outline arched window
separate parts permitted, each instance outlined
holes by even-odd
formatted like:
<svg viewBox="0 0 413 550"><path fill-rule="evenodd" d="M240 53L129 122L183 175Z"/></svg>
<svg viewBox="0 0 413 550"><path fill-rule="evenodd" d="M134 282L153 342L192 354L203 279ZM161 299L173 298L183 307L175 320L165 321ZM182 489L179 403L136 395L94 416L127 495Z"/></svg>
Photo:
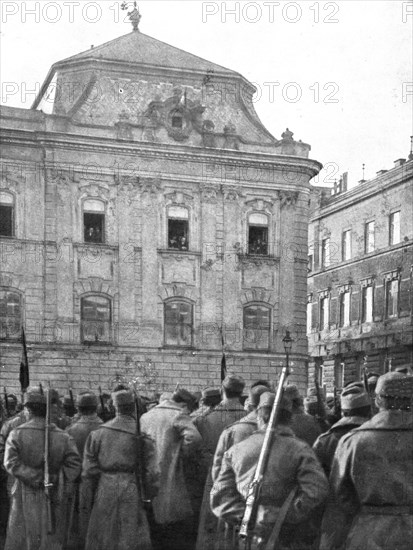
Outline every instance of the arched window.
<svg viewBox="0 0 413 550"><path fill-rule="evenodd" d="M0 191L0 236L14 237L15 232L14 225L15 211L14 196L10 193L6 191Z"/></svg>
<svg viewBox="0 0 413 550"><path fill-rule="evenodd" d="M255 255L268 255L268 218L265 214L257 213L251 213L248 218L248 253Z"/></svg>
<svg viewBox="0 0 413 550"><path fill-rule="evenodd" d="M81 337L83 343L96 343L103 344L111 342L111 301L106 297L94 295L81 298Z"/></svg>
<svg viewBox="0 0 413 550"><path fill-rule="evenodd" d="M0 289L0 339L16 339L20 338L20 335L22 323L22 305L21 296L19 293L5 289Z"/></svg>
<svg viewBox="0 0 413 550"><path fill-rule="evenodd" d="M270 346L271 313L270 308L266 306L257 304L252 304L245 307L243 311L243 347L247 350L268 350Z"/></svg>
<svg viewBox="0 0 413 550"><path fill-rule="evenodd" d="M85 242L90 243L104 243L105 241L104 235L105 231L105 206L104 202L96 199L86 199L83 204L84 239Z"/></svg>
<svg viewBox="0 0 413 550"><path fill-rule="evenodd" d="M189 250L189 213L187 208L179 206L171 206L168 210L168 248L183 250Z"/></svg>
<svg viewBox="0 0 413 550"><path fill-rule="evenodd" d="M164 304L164 337L165 345L178 346L183 346L188 347L192 346L193 324L193 305L187 302L175 300L171 300Z"/></svg>

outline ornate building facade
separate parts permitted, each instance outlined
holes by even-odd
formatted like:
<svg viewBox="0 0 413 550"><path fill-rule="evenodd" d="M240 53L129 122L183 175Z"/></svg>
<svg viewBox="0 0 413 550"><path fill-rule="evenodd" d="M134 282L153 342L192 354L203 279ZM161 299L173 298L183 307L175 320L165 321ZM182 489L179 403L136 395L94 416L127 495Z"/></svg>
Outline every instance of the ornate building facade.
<svg viewBox="0 0 413 550"><path fill-rule="evenodd" d="M310 146L294 139L288 128L278 141L264 128L253 107L254 87L239 74L144 35L138 29L108 43L59 62L52 67L31 110L1 107L2 156L0 202L2 216L0 242L2 261L0 281L2 384L17 390L21 349L20 326L25 326L32 383L49 380L58 388L110 387L116 377L136 378L143 388L173 389L178 382L192 389L219 384L223 339L229 368L249 379L263 377L274 378L285 355L282 343L286 328L298 336L293 346L294 378L303 388L306 384L307 340L305 336L307 280L307 249L310 179L320 171L321 164L308 158Z"/></svg>
<svg viewBox="0 0 413 550"><path fill-rule="evenodd" d="M346 173L334 190L323 188L314 188L311 205L309 236L309 283L307 301L307 331L309 340L310 378L315 374L330 392L334 387L341 388L346 382L360 378L364 367L369 371L383 373L403 364L412 365L412 292L413 258L413 157L411 153L408 160L398 159L391 170L381 170L373 180L359 182L356 187L348 190Z"/></svg>

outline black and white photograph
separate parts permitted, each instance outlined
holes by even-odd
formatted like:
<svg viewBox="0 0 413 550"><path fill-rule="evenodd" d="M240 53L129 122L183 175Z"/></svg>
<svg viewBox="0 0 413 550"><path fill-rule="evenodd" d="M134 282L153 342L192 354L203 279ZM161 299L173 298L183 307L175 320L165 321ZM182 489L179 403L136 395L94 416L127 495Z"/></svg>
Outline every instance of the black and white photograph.
<svg viewBox="0 0 413 550"><path fill-rule="evenodd" d="M0 0L0 550L411 550L413 533L413 0L212 0Z"/></svg>

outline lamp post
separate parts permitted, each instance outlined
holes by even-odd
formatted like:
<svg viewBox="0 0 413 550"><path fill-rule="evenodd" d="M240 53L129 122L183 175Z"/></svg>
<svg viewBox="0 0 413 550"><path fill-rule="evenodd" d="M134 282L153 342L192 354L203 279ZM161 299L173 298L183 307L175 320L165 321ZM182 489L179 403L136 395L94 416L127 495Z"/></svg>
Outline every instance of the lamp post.
<svg viewBox="0 0 413 550"><path fill-rule="evenodd" d="M290 335L290 331L286 330L286 334L284 338L282 340L283 343L286 356L286 360L287 372L289 369L289 357L292 347L293 340Z"/></svg>

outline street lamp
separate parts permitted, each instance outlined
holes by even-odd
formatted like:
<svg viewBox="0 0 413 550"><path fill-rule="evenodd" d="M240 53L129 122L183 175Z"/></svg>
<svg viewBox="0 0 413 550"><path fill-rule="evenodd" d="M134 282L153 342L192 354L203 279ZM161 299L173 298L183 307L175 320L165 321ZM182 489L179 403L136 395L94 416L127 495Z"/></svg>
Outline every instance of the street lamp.
<svg viewBox="0 0 413 550"><path fill-rule="evenodd" d="M284 338L282 340L284 347L284 348L286 355L286 361L287 371L289 367L289 357L292 347L293 340L290 335L290 331L286 330L286 334Z"/></svg>

